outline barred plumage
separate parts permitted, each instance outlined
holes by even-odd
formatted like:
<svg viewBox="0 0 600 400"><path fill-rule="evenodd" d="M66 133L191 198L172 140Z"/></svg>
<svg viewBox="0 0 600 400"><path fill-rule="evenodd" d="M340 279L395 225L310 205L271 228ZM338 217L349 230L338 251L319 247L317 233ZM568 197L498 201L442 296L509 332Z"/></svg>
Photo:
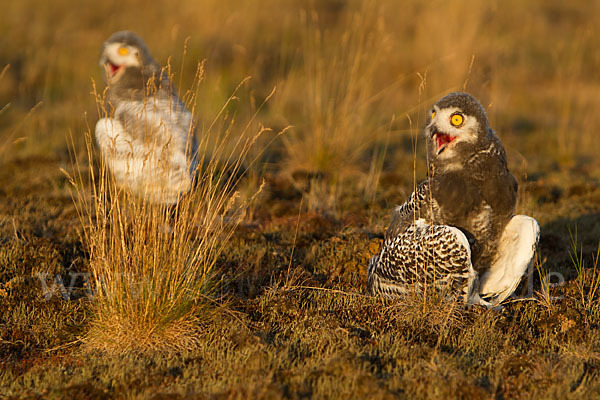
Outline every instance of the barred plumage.
<svg viewBox="0 0 600 400"><path fill-rule="evenodd" d="M392 236L385 240L379 255L372 258L369 267L369 289L373 294L378 293L388 295L405 293L408 288L420 290L430 287L443 291L460 295L466 301L471 294L476 274L471 265L471 255L469 245L463 233L456 228L442 225L428 225L422 220L418 220L406 229L403 234ZM402 268L396 267L402 264Z"/></svg>

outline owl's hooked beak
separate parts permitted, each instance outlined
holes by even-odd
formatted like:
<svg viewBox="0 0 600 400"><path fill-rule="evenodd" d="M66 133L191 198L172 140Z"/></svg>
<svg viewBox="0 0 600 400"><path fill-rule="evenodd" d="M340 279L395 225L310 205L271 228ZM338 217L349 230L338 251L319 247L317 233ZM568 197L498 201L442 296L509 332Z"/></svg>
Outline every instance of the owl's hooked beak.
<svg viewBox="0 0 600 400"><path fill-rule="evenodd" d="M433 131L432 137L435 142L437 147L437 151L436 154L438 155L442 153L450 143L452 143L457 137L458 136L453 136L437 131Z"/></svg>
<svg viewBox="0 0 600 400"><path fill-rule="evenodd" d="M109 74L111 78L115 76L123 67L115 64L110 61L107 61L104 65Z"/></svg>
<svg viewBox="0 0 600 400"><path fill-rule="evenodd" d="M120 65L114 62L109 55L104 52L100 60L100 64L104 69L106 73L107 78L113 81L119 77L121 73L124 69L124 65Z"/></svg>

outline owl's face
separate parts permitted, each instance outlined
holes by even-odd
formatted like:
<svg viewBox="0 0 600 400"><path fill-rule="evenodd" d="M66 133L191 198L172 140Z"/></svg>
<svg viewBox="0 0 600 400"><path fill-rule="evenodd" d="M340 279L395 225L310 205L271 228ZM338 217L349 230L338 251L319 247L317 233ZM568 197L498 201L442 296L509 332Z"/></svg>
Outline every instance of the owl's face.
<svg viewBox="0 0 600 400"><path fill-rule="evenodd" d="M431 139L431 146L433 147L435 155L440 158L450 158L454 152L454 148L461 142L468 142L473 143L477 140L477 136L480 126L477 120L472 116L467 114L458 107L452 107L440 109L436 104L430 112L430 121L426 128L427 133L427 137Z"/></svg>
<svg viewBox="0 0 600 400"><path fill-rule="evenodd" d="M114 34L103 43L99 64L105 70L107 82L112 83L118 82L128 70L138 73L143 69L147 69L146 73L153 72L157 69L156 63L150 54L144 42L139 36L132 32L126 31L121 31Z"/></svg>
<svg viewBox="0 0 600 400"><path fill-rule="evenodd" d="M485 137L488 128L487 118L481 105L471 96L465 93L452 93L438 101L429 112L425 133L428 144L430 156L439 161L448 160L464 155L465 151L472 148Z"/></svg>
<svg viewBox="0 0 600 400"><path fill-rule="evenodd" d="M105 45L101 58L100 63L104 68L109 82L116 82L123 74L125 69L129 67L136 67L141 68L140 51L137 47L123 43L113 42Z"/></svg>

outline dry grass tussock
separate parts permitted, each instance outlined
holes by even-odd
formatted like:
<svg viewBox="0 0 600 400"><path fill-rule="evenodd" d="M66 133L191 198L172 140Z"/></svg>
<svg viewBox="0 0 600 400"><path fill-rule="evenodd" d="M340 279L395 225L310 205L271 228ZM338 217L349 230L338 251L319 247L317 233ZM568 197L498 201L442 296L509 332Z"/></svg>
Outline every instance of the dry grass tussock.
<svg viewBox="0 0 600 400"><path fill-rule="evenodd" d="M90 130L86 132L87 160L80 160L73 151L74 173L69 175L73 190L73 196L83 228L82 240L89 254L91 279L95 294L91 307L93 314L89 331L83 340L91 348L117 353L133 351L150 351L191 350L199 343L202 324L219 309L214 295L218 278L215 273L217 262L237 226L245 217L244 211L254 197L241 198L235 187L245 170L249 151L266 128L258 127L252 135L248 133L253 125L251 120L239 130L231 119L224 132L213 132L214 123L202 134L198 149L197 184L174 205L159 204L135 195L115 182L106 161L96 150ZM181 97L192 114L195 107L197 89L204 73L200 64L194 86ZM110 117L110 107L105 107L104 94L96 93L100 117ZM153 193L159 193L163 188L150 188ZM229 118L219 114L214 120ZM233 93L228 102L236 99ZM89 176L85 176L84 170L89 170ZM262 186L256 189L255 195L261 190ZM148 90L148 96L152 96L152 90Z"/></svg>

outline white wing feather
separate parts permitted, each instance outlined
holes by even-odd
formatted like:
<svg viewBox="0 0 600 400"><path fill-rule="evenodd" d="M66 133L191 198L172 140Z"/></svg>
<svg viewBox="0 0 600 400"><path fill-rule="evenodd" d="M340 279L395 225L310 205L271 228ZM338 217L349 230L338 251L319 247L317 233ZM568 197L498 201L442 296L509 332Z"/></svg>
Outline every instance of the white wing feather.
<svg viewBox="0 0 600 400"><path fill-rule="evenodd" d="M179 103L174 103L168 100L150 100L145 102L127 101L118 105L113 118L101 118L96 125L96 139L106 161L118 184L130 188L133 192L154 202L175 203L181 194L190 190L193 178L193 167L190 160L192 130L190 113Z"/></svg>

